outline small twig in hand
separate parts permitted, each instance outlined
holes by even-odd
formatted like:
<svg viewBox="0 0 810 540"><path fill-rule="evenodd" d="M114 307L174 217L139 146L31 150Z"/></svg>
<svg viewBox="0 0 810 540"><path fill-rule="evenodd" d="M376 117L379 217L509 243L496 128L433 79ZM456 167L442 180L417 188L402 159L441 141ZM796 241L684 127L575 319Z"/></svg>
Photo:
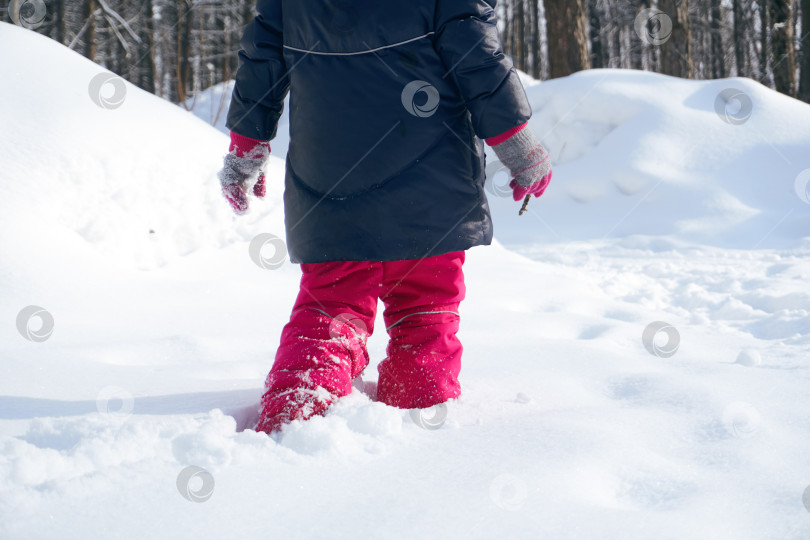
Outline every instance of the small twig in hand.
<svg viewBox="0 0 810 540"><path fill-rule="evenodd" d="M523 215L527 210L528 205L531 197L531 194L527 194L524 199L521 209L519 211L519 215Z"/></svg>

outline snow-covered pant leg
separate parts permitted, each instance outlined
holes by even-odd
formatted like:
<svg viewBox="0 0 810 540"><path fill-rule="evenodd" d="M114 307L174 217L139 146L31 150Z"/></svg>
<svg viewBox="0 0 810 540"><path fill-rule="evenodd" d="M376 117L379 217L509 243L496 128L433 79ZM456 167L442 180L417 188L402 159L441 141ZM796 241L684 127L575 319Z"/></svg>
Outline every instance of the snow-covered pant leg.
<svg viewBox="0 0 810 540"><path fill-rule="evenodd" d="M352 379L361 373L369 361L365 343L373 328L382 273L381 263L361 262L327 262L301 265L302 271L300 290L289 321L284 327L274 363L265 383L266 391L262 399L262 409L257 431L273 432L294 419L305 419L324 412L336 399L350 393Z"/></svg>
<svg viewBox="0 0 810 540"><path fill-rule="evenodd" d="M456 336L459 326L458 308L466 292L462 268L465 257L464 250L418 260L384 262L381 298L385 304L384 318L389 337L387 356L378 366L379 376L377 395L378 400L389 405L404 408L425 408L459 396L460 388L458 381L462 351L462 345Z"/></svg>

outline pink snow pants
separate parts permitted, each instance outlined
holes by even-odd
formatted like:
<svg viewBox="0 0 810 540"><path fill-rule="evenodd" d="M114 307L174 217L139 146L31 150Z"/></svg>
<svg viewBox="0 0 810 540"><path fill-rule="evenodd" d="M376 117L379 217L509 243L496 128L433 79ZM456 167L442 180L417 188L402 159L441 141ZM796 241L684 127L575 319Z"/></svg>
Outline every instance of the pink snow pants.
<svg viewBox="0 0 810 540"><path fill-rule="evenodd" d="M293 419L305 419L322 412L338 398L351 392L353 379L370 363L366 343L373 330L378 300L384 303L384 319L389 338L386 358L378 365L377 401L400 408L425 408L460 396L458 379L462 347L456 336L459 326L458 306L466 294L462 268L466 252L459 251L421 259L384 262L332 262L303 264L300 290L289 321L284 328L273 366L267 378L258 431L273 432Z"/></svg>

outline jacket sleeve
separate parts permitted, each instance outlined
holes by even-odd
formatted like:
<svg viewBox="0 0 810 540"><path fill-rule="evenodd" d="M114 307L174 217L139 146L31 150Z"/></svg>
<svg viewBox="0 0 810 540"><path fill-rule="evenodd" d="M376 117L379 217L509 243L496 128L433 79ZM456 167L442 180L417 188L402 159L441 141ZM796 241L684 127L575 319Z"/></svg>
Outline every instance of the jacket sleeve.
<svg viewBox="0 0 810 540"><path fill-rule="evenodd" d="M258 15L247 26L241 41L241 49L238 54L239 64L226 123L228 129L242 136L267 142L275 137L278 123L284 107L284 100L289 90L290 82L283 55L283 32L281 0L259 0L257 7Z"/></svg>
<svg viewBox="0 0 810 540"><path fill-rule="evenodd" d="M494 10L497 0L436 0L435 31L435 46L450 76L458 88L470 112L475 133L481 139L496 137L528 120L532 112L522 85L510 59L503 54L496 25L497 20Z"/></svg>

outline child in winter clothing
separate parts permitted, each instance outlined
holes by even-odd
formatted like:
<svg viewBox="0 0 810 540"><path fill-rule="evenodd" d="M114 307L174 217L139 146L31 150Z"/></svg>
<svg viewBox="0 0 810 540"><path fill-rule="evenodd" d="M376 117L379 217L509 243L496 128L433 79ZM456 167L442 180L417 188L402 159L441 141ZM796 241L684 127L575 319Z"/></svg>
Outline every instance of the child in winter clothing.
<svg viewBox="0 0 810 540"><path fill-rule="evenodd" d="M552 177L548 154L526 126L532 112L516 72L501 50L494 11L496 0L258 0L258 16L246 27L227 124L231 132L231 148L220 175L223 193L238 215L249 209L248 193L265 196L263 170L286 96L290 92L290 144L286 162L284 202L287 245L291 261L302 265L300 290L267 380L258 431L274 432L287 422L323 413L336 399L351 392L351 382L369 364L366 342L373 329L378 299L383 300L385 325L390 338L386 358L379 364L378 401L401 408L425 408L458 397L461 344L456 336L459 323L458 307L465 294L462 268L466 248L492 243L492 224L484 189L484 139L512 174L511 186L516 202L528 195L541 196Z"/></svg>

